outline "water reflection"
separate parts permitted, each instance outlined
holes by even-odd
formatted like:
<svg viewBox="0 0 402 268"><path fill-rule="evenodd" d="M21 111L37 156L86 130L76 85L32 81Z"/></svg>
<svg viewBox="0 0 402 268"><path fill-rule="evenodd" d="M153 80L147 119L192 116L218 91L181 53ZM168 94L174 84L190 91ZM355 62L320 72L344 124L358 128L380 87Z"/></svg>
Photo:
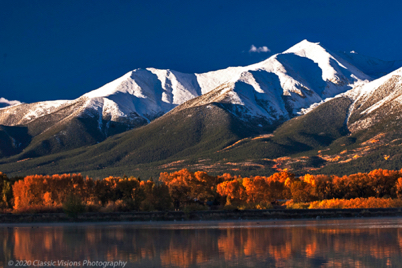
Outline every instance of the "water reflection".
<svg viewBox="0 0 402 268"><path fill-rule="evenodd" d="M291 221L227 222L221 223L213 222L177 224L168 224L154 223L146 225L140 224L100 225L72 225L46 226L42 225L26 226L0 227L0 267L7 267L8 260L60 260L81 261L85 260L96 261L128 261L127 267L220 267L241 266L254 267L258 266L271 267L386 267L398 266L402 261L402 218L374 219L319 221Z"/></svg>

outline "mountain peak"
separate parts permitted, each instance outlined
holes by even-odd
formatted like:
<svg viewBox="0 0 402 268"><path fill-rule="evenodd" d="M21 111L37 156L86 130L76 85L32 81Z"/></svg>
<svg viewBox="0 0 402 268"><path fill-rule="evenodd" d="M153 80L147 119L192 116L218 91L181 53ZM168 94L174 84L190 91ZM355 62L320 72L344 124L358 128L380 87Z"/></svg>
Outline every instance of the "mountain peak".
<svg viewBox="0 0 402 268"><path fill-rule="evenodd" d="M320 50L326 50L321 44L320 42L313 42L309 41L306 39L305 39L300 42L294 45L282 53L295 53L300 51L311 50L315 49L315 50L319 49Z"/></svg>

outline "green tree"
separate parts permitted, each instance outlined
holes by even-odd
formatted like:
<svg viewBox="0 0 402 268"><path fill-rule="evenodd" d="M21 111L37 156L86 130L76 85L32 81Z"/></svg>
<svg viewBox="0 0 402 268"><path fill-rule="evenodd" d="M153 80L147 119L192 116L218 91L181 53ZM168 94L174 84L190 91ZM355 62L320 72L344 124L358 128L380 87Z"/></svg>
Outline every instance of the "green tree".
<svg viewBox="0 0 402 268"><path fill-rule="evenodd" d="M84 212L85 208L85 206L82 202L81 198L79 196L72 194L70 194L66 199L64 203L63 204L63 209L64 211L68 216L73 218L76 219L80 213Z"/></svg>
<svg viewBox="0 0 402 268"><path fill-rule="evenodd" d="M11 208L12 206L12 202L13 196L12 187L13 181L8 178L7 175L1 172L0 173L0 207L4 207Z"/></svg>

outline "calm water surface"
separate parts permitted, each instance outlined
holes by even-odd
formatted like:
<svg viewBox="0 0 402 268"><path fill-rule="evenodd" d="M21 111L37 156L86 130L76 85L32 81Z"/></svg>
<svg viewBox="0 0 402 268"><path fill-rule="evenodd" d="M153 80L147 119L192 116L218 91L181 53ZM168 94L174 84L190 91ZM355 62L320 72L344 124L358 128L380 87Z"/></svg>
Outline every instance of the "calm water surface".
<svg viewBox="0 0 402 268"><path fill-rule="evenodd" d="M19 260L26 260L25 267L42 267L37 261L76 261L62 267L90 267L88 261L119 261L127 262L126 267L377 267L402 267L402 218L367 218L361 219L285 221L248 221L202 222L131 224L133 223L83 224L0 225L0 267L15 267ZM87 259L87 265L83 264Z"/></svg>

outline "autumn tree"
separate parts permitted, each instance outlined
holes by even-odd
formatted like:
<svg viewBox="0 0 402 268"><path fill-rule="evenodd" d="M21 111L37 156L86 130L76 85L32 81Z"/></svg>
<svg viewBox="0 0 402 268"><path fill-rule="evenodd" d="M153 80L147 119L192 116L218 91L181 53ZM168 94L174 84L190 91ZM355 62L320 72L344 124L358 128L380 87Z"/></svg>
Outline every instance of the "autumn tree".
<svg viewBox="0 0 402 268"><path fill-rule="evenodd" d="M378 169L376 169L368 173L370 180L370 186L372 187L374 194L375 197L396 197L396 190L395 185L397 181L401 176L400 172L398 171Z"/></svg>
<svg viewBox="0 0 402 268"><path fill-rule="evenodd" d="M245 193L247 197L247 202L250 203L257 204L267 200L271 201L272 197L272 193L269 188L267 182L266 178L259 176L255 176L257 177L249 178L244 178L242 183L245 190Z"/></svg>
<svg viewBox="0 0 402 268"><path fill-rule="evenodd" d="M397 197L400 199L402 199L402 176L400 179L399 177L395 184L396 192Z"/></svg>
<svg viewBox="0 0 402 268"><path fill-rule="evenodd" d="M222 196L226 197L226 205L238 205L242 203L243 201L247 200L247 195L246 190L243 185L243 178L239 177L229 181L224 181L217 186L217 193L221 195Z"/></svg>
<svg viewBox="0 0 402 268"><path fill-rule="evenodd" d="M321 175L310 175L308 174L303 177L309 176L313 176L313 178L309 180L313 181L315 182L311 185L313 186L311 193L311 195L315 197L316 200L320 200L334 198L333 181L336 176L332 175L333 176ZM304 178L303 181L308 182Z"/></svg>
<svg viewBox="0 0 402 268"><path fill-rule="evenodd" d="M111 176L101 180L95 181L93 188L94 188L94 195L104 206L109 202L122 202L126 210L139 210L141 202L145 199L145 195L143 187L141 187L140 182L137 178L133 177L125 178Z"/></svg>
<svg viewBox="0 0 402 268"><path fill-rule="evenodd" d="M291 185L291 189L292 199L296 202L306 202L313 201L313 197L310 193L313 186L310 184L300 180L296 181L294 181Z"/></svg>
<svg viewBox="0 0 402 268"><path fill-rule="evenodd" d="M268 181L271 183L271 187L275 187L275 192L276 194L275 199L290 199L292 195L290 189L292 182L296 180L294 174L287 171L281 171L283 172L278 172L268 177Z"/></svg>
<svg viewBox="0 0 402 268"><path fill-rule="evenodd" d="M13 186L14 204L15 209L32 206L61 206L71 193L80 197L85 196L85 182L81 174L65 174L59 175L57 174L52 176L35 175L27 176L22 180L17 181Z"/></svg>
<svg viewBox="0 0 402 268"><path fill-rule="evenodd" d="M226 197L226 204L240 206L244 208L266 208L270 207L271 202L280 199L284 199L291 198L291 192L290 188L291 184L295 179L293 174L285 171L276 173L268 177L263 176L249 177L251 178L232 177L226 173L222 179L224 180L217 186L217 192L222 196Z"/></svg>
<svg viewBox="0 0 402 268"><path fill-rule="evenodd" d="M34 175L32 176L28 176L21 180L17 182L13 185L14 203L14 209L19 209L24 207L28 207L32 205L43 205L43 196L46 192L43 181L43 176L39 175Z"/></svg>
<svg viewBox="0 0 402 268"><path fill-rule="evenodd" d="M141 181L141 187L143 187L145 195L145 199L141 202L140 209L143 211L151 211L155 210L160 211L169 210L173 205L172 199L169 193L169 188L165 184L159 183L157 184L152 181L154 180L149 180L145 182Z"/></svg>
<svg viewBox="0 0 402 268"><path fill-rule="evenodd" d="M281 196L281 192L283 191L284 187L284 183L276 180L272 180L266 177L256 176L257 177L245 178L243 180L243 187L245 188L245 192L247 197L247 201L248 207L253 208L266 208L271 207L271 202L277 199Z"/></svg>
<svg viewBox="0 0 402 268"><path fill-rule="evenodd" d="M207 201L211 201L217 198L216 190L217 186L221 178L208 175L207 173L202 171L198 171L194 173L186 169L182 169L182 170L171 173L164 172L160 174L160 181L167 185L171 196L176 203L183 204L192 202L197 201L204 203Z"/></svg>

